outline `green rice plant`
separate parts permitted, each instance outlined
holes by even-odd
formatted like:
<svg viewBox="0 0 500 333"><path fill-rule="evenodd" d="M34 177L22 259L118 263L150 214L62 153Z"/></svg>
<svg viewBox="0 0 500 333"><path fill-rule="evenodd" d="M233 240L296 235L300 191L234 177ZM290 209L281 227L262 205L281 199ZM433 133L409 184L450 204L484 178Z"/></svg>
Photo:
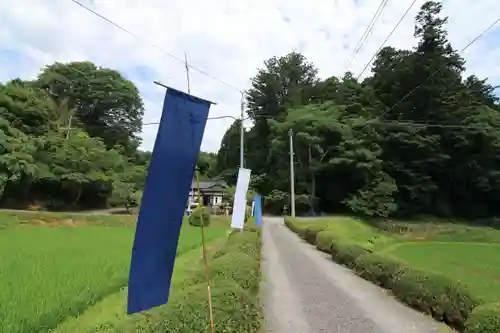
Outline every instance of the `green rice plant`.
<svg viewBox="0 0 500 333"><path fill-rule="evenodd" d="M55 327L67 317L79 315L86 309L108 295L117 292L127 284L131 252L135 228L97 226L93 224L88 226L68 227L38 227L27 225L6 229L0 233L0 332L19 333L46 332ZM200 246L201 241L200 229L183 224L177 254ZM226 233L226 228L206 228L205 233L208 242Z"/></svg>

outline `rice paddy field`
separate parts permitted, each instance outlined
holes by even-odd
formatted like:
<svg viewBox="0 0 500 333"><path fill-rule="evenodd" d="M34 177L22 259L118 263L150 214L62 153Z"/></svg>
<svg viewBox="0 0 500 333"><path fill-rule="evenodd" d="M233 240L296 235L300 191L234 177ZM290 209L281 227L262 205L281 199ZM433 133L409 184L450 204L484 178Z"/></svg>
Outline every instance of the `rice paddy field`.
<svg viewBox="0 0 500 333"><path fill-rule="evenodd" d="M125 308L124 288L127 283L131 252L135 228L135 216L90 216L80 215L31 213L0 213L0 332L18 333L47 332L54 330L68 320L77 317L100 302L110 302L123 313ZM185 223L182 228L178 250L179 258L191 251L200 256L198 249L201 242L200 230ZM206 242L212 242L226 234L229 221L222 219L214 219L213 225L205 230Z"/></svg>

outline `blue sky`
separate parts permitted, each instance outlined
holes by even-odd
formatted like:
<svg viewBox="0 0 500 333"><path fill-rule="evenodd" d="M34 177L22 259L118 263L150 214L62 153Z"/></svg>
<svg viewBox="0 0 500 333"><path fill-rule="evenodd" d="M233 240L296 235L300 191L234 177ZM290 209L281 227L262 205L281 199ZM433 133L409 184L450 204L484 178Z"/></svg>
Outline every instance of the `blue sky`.
<svg viewBox="0 0 500 333"><path fill-rule="evenodd" d="M91 60L98 65L118 69L140 89L146 108L144 123L159 120L165 90L152 83L155 79L178 89L186 89L184 65L167 54L183 59L186 51L189 63L217 78L229 83L231 87L195 71L191 71L191 93L218 103L211 108L210 116L238 116L241 96L237 89L246 89L251 85L249 80L268 57L283 55L292 50L301 50L319 69L320 76L340 75L348 69L358 74L413 0L390 0L365 46L347 68L352 51L379 4L376 0L247 0L243 1L217 0L206 1L198 0L121 0L81 1L100 13L134 32L140 39L131 36L91 14L69 0L7 0L0 3L0 82L19 77L26 79L36 76L40 68L55 61ZM445 0L443 12L450 17L448 27L449 37L455 49L460 49L498 17L500 10L500 2L496 0ZM482 78L488 77L492 84L500 84L500 28L496 28L468 49L463 55L467 61L467 74L475 74ZM417 2L388 43L399 48L414 47L413 31L414 17L423 0ZM217 151L224 132L231 123L231 119L209 120L201 148L206 151ZM151 149L156 135L157 125L143 128L143 148Z"/></svg>

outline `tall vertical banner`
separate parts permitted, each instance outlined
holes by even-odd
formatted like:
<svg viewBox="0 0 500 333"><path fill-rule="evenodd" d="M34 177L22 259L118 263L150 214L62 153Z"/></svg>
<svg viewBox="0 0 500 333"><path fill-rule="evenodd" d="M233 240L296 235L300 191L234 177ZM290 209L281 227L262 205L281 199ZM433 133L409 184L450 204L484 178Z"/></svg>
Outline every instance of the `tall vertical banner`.
<svg viewBox="0 0 500 333"><path fill-rule="evenodd" d="M262 224L262 198L260 195L256 195L255 194L253 203L254 211L254 217L255 225L257 226L261 226Z"/></svg>
<svg viewBox="0 0 500 333"><path fill-rule="evenodd" d="M198 157L211 102L201 99L174 89L168 88L166 92L161 119L149 167L138 218L132 254L128 288L128 314L144 311L168 302L171 280L182 221L193 177L195 165Z"/></svg>
<svg viewBox="0 0 500 333"><path fill-rule="evenodd" d="M246 196L248 189L250 181L251 170L242 168L240 168L238 174L237 184L235 193L234 198L233 207L233 211L231 225L232 228L243 229L245 217L246 209Z"/></svg>

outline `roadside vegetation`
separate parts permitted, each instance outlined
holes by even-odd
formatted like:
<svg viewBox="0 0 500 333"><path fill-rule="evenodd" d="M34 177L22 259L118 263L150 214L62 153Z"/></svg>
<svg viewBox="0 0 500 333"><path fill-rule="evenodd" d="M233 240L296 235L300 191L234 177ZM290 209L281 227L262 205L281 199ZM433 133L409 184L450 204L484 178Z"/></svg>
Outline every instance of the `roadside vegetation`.
<svg viewBox="0 0 500 333"><path fill-rule="evenodd" d="M0 221L4 221L0 233L0 295L0 331L14 333L48 332L67 320L79 322L77 318L81 315L90 323L100 322L99 333L105 326L101 319L116 311L123 314L120 320L125 320L126 296L124 292L128 279L128 271L135 227L135 216L106 216L52 213L0 213ZM183 262L191 271L194 263L200 262L200 228L191 226L187 221L183 224L178 249L178 259L193 250L196 254L193 262ZM211 225L205 231L207 241L210 245L226 237L230 220L226 217L213 217ZM102 302L111 302L113 306L102 309L101 313L94 312L90 319L86 312L97 306ZM82 328L78 332L95 332L95 326ZM183 269L176 264L176 274L179 275Z"/></svg>
<svg viewBox="0 0 500 333"><path fill-rule="evenodd" d="M491 227L465 225L458 221L434 219L420 222L416 221L410 222L391 220L371 220L367 223L360 219L344 216L303 221L287 217L285 222L288 227L309 243L315 245L319 250L330 254L334 261L351 269L359 276L391 291L395 297L413 307L463 332L474 333L490 333L498 331L500 320L500 259L498 255L500 248L500 231Z"/></svg>

